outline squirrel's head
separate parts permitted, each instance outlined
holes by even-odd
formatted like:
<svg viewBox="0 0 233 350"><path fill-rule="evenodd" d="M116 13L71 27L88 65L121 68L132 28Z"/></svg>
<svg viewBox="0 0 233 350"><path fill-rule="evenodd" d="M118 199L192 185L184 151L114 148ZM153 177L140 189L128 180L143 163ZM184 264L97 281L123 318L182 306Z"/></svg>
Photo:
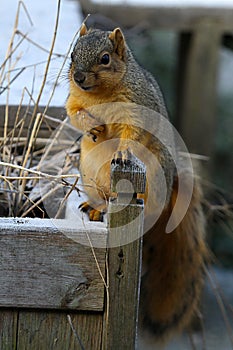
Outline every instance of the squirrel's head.
<svg viewBox="0 0 233 350"><path fill-rule="evenodd" d="M123 34L119 27L114 30L115 31L110 32L93 29L87 30L85 24L83 24L80 31L80 36L75 45L71 57L71 64L69 74L70 82L84 91L93 92L102 92L106 89L110 89L119 84L126 71L127 48Z"/></svg>

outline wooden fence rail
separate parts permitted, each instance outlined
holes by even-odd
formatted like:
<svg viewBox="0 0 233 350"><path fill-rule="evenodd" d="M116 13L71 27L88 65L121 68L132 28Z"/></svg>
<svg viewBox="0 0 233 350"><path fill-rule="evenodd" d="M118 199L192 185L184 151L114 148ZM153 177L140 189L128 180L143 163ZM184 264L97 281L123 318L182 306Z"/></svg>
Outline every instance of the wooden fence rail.
<svg viewBox="0 0 233 350"><path fill-rule="evenodd" d="M98 224L87 222L82 226L82 220L78 221L76 229L69 229L69 219L42 219L0 218L0 350L70 350L79 349L92 350L123 349L134 350L136 342L141 263L141 257L143 226L143 202L138 203L134 193L123 195L119 191L116 201L111 202L110 207L117 207L117 214L115 210L108 214L108 228L102 223ZM145 187L145 167L136 162L127 167L128 174L137 171L137 185L133 183L135 176L127 177L128 181L132 181L135 193L143 192ZM103 248L96 248L81 244L79 238L86 235L98 237ZM112 177L115 178L117 169L117 181L125 176L125 168L112 167ZM111 244L114 234L116 239L122 238L119 244ZM126 221L130 216L135 219L131 225ZM129 202L122 203L122 197Z"/></svg>

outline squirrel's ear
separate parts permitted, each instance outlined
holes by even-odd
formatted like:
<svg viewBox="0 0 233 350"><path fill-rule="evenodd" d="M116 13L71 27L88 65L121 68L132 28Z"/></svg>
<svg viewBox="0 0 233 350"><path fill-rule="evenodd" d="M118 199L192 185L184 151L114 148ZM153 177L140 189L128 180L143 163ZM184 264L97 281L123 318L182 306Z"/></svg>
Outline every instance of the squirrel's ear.
<svg viewBox="0 0 233 350"><path fill-rule="evenodd" d="M84 23L81 25L80 32L80 37L86 34L87 32L87 28L85 24Z"/></svg>
<svg viewBox="0 0 233 350"><path fill-rule="evenodd" d="M114 46L114 51L119 55L121 59L124 59L125 57L125 50L126 52L125 41L124 36L120 28L115 28L114 31L109 34L109 39L113 42Z"/></svg>

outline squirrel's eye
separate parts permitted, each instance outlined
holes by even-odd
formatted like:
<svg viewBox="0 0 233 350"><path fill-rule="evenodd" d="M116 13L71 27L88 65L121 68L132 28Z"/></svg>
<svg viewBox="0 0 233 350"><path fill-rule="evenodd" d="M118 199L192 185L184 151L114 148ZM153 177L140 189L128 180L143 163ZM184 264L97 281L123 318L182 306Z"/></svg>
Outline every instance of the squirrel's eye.
<svg viewBox="0 0 233 350"><path fill-rule="evenodd" d="M101 59L101 64L105 65L109 64L110 60L110 58L109 54L104 54Z"/></svg>
<svg viewBox="0 0 233 350"><path fill-rule="evenodd" d="M74 53L72 51L71 56L72 63L74 60Z"/></svg>

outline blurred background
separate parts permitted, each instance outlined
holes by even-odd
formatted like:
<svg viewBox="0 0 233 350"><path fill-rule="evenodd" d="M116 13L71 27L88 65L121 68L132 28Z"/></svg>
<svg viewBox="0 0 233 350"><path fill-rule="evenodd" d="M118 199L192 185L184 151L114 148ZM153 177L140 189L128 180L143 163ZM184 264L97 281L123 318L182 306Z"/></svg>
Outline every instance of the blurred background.
<svg viewBox="0 0 233 350"><path fill-rule="evenodd" d="M71 45L83 20L90 12L91 16L87 20L87 25L110 30L118 26L122 27L131 48L140 64L153 73L162 88L171 119L186 143L190 152L197 156L202 178L207 200L204 204L209 221L208 225L208 241L216 257L216 274L221 287L225 293L230 317L232 322L233 282L233 236L232 207L228 206L233 203L233 51L233 0L192 0L182 1L176 0L116 1L62 0L57 36L45 88L40 100L40 105L46 105L51 98L50 106L64 106L68 93L68 84L67 75ZM43 78L54 31L56 16L57 0L43 0L39 2L25 0L18 9L18 1L14 0L6 1L0 0L0 26L1 30L0 53L0 63L4 61L13 33L15 50L11 60L1 73L0 105L11 104L28 103L29 95L26 91L22 97L22 91L26 87L34 98L38 95ZM224 331L226 328L219 311L213 311L209 320L212 331L205 349L231 349L230 341L226 339ZM216 302L213 295L206 299L205 305L209 306L208 315ZM189 349L188 341L182 338L182 349ZM61 73L54 91L54 83L60 71ZM181 349L180 342L170 348ZM4 121L4 116L0 115L0 126ZM210 293L211 287L207 285L206 290ZM211 324L213 318L220 320ZM144 342L140 349L146 349Z"/></svg>

